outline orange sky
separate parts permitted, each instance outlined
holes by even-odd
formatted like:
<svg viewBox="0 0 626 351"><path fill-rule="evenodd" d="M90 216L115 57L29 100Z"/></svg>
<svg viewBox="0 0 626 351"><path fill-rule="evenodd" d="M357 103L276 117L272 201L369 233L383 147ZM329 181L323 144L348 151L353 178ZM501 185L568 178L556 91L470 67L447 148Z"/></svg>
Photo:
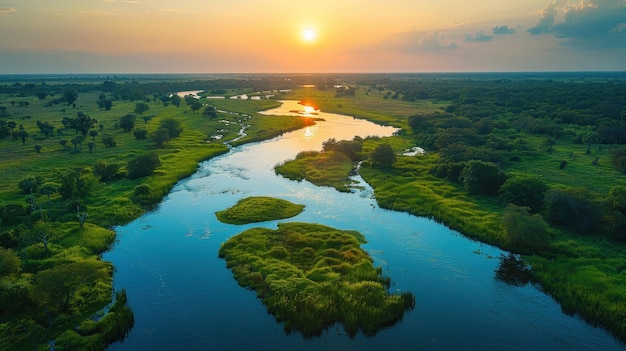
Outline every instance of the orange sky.
<svg viewBox="0 0 626 351"><path fill-rule="evenodd" d="M613 70L626 70L626 0L530 0L524 1L490 0L464 1L456 0L398 0L376 1L360 0L272 1L235 0L215 2L196 0L139 0L135 1L107 0L72 1L66 0L0 0L0 73L124 73L129 72L174 73L285 72L413 72L470 71ZM307 43L301 38L304 29L315 30L316 39Z"/></svg>

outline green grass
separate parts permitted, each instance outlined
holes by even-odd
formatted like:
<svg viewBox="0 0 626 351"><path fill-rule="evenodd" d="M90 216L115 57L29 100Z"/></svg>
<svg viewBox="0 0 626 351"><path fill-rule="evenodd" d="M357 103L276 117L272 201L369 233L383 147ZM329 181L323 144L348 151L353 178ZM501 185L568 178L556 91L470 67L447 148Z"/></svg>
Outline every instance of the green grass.
<svg viewBox="0 0 626 351"><path fill-rule="evenodd" d="M412 293L388 294L390 280L382 275L382 269L374 267L368 254L359 247L366 240L360 233L353 231L344 231L316 224L300 223L280 223L277 230L257 228L247 230L231 238L220 247L219 256L224 259L240 285L256 291L258 296L278 321L283 322L286 333L296 331L307 337L320 335L322 331L334 323L342 323L348 335L354 335L360 330L367 335L373 335L381 328L401 319L405 311L412 309L415 303Z"/></svg>
<svg viewBox="0 0 626 351"><path fill-rule="evenodd" d="M328 186L333 187L340 191L349 192L351 183L349 177L353 167L352 161L345 155L341 153L333 151L325 152L317 152L312 151L299 153L294 160L289 160L275 167L276 174L280 174L286 178L299 181L304 179L318 186Z"/></svg>
<svg viewBox="0 0 626 351"><path fill-rule="evenodd" d="M237 204L223 211L216 212L217 218L222 222L232 224L246 224L294 217L303 211L305 205L300 205L292 203L286 200L269 197L248 197L238 201Z"/></svg>

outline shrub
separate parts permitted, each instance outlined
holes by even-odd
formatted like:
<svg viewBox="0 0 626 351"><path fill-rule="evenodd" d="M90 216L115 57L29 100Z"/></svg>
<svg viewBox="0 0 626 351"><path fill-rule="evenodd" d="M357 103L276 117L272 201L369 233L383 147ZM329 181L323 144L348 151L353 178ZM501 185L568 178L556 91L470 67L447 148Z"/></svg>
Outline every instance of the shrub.
<svg viewBox="0 0 626 351"><path fill-rule="evenodd" d="M544 203L545 194L548 189L547 184L540 178L536 176L523 174L515 174L504 182L499 192L501 202L505 204L510 203L520 206L525 206L530 208L531 212L536 213L541 209Z"/></svg>
<svg viewBox="0 0 626 351"><path fill-rule="evenodd" d="M138 129L134 131L133 130L133 134L137 140L145 140L147 137L148 131L145 129Z"/></svg>
<svg viewBox="0 0 626 351"><path fill-rule="evenodd" d="M530 214L528 207L517 206L513 204L509 204L506 208L503 217L503 224L507 236L506 243L508 249L521 253L533 253L546 248L549 244L550 238L548 231L548 225L541 215L537 214Z"/></svg>
<svg viewBox="0 0 626 351"><path fill-rule="evenodd" d="M151 175L155 169L161 166L161 161L156 153L150 153L141 155L133 159L128 162L127 174L130 179L134 179Z"/></svg>
<svg viewBox="0 0 626 351"><path fill-rule="evenodd" d="M174 119L166 119L162 121L161 122L161 128L164 128L169 130L170 136L172 138L179 137L183 130L183 128L179 121Z"/></svg>
<svg viewBox="0 0 626 351"><path fill-rule="evenodd" d="M112 135L105 135L102 137L102 141L105 147L108 148L115 147L117 144L115 140Z"/></svg>
<svg viewBox="0 0 626 351"><path fill-rule="evenodd" d="M114 163L110 163L110 164L105 161L97 161L94 165L93 170L94 174L100 177L100 181L106 182L118 176L119 171L121 167L120 164Z"/></svg>

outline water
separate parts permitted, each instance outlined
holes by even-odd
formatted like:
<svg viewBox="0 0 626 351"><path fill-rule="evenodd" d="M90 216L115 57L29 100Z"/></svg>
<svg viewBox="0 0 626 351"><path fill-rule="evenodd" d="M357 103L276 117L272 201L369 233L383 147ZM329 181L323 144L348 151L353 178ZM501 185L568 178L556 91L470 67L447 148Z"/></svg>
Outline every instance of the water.
<svg viewBox="0 0 626 351"><path fill-rule="evenodd" d="M294 182L275 175L272 167L304 150L318 150L327 138L350 139L355 135L390 135L394 129L347 117L320 112L319 116L326 120L306 130L299 130L265 142L234 148L230 153L203 163L195 175L179 183L156 210L117 230L119 242L103 257L115 265L115 287L127 289L129 302L135 313L136 323L126 341L110 346L109 350L246 350L459 350L626 350L605 331L585 324L578 317L562 314L559 305L532 285L512 286L494 278L504 252L496 248L473 241L431 220L381 209L376 204L369 187L358 193L346 194L327 187L317 187L307 182ZM342 229L355 229L364 234L369 242L364 247L392 280L392 291L412 291L416 298L416 308L404 316L403 320L371 337L360 335L350 339L340 327L332 326L318 338L306 340L296 333L287 335L252 292L240 287L217 255L220 245L230 237L253 226L276 227L277 221L241 226L219 223L213 213L231 206L240 199L249 196L273 196L306 205L305 211L288 221L316 222ZM267 112L285 115L301 106L287 101L279 110Z"/></svg>

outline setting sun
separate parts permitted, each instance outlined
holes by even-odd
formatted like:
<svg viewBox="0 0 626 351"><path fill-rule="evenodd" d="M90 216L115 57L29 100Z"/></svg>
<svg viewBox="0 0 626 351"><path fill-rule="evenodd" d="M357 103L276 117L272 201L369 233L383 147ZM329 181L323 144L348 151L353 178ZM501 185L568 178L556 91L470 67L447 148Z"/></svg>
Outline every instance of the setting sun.
<svg viewBox="0 0 626 351"><path fill-rule="evenodd" d="M312 42L316 40L317 36L317 34L315 30L310 28L306 28L308 29L303 30L302 35L302 39L306 42Z"/></svg>

